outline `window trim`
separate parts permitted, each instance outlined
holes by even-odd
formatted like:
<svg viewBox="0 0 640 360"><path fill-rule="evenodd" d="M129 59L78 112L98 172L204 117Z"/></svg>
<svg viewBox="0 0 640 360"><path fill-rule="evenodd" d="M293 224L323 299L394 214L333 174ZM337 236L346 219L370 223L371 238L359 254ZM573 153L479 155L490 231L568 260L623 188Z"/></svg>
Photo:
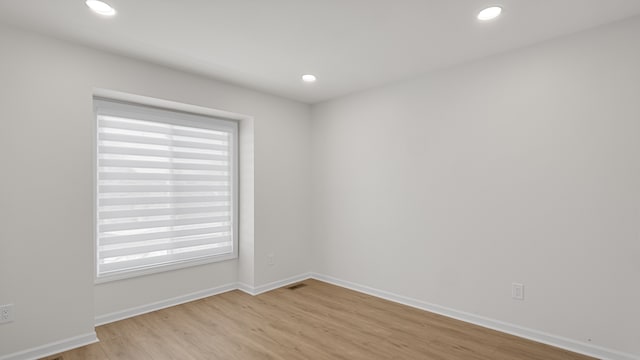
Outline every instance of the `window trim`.
<svg viewBox="0 0 640 360"><path fill-rule="evenodd" d="M93 107L92 136L93 210L93 263L94 283L97 284L120 280L213 263L237 259L239 255L239 168L240 164L239 143L239 123L244 117L218 110L211 109L185 104L104 90L95 92L92 99ZM99 276L98 271L99 256L98 250L98 115L99 108L125 116L134 116L141 120L207 128L204 124L213 122L230 129L233 137L231 172L232 210L232 235L233 249L231 253L196 259L186 260ZM145 108L141 113L140 108ZM118 104L113 107L112 103Z"/></svg>

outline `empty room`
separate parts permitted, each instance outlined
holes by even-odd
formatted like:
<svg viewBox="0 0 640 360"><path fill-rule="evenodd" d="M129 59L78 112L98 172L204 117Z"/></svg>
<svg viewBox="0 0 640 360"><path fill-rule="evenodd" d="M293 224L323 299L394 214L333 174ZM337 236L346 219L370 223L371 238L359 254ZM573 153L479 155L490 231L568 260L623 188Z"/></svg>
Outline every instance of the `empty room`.
<svg viewBox="0 0 640 360"><path fill-rule="evenodd" d="M551 360L574 359L640 360L640 1L634 0L180 0L0 0L0 360L299 359Z"/></svg>

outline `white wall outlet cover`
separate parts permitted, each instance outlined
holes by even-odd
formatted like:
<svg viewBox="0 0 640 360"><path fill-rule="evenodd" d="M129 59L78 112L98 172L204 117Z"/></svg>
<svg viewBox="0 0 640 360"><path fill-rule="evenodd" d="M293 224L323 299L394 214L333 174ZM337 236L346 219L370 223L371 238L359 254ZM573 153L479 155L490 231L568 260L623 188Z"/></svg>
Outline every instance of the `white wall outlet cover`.
<svg viewBox="0 0 640 360"><path fill-rule="evenodd" d="M512 298L518 300L524 300L524 285L519 283L512 283Z"/></svg>
<svg viewBox="0 0 640 360"><path fill-rule="evenodd" d="M8 305L4 305L0 306L0 323L5 323L12 322L13 320L13 304L6 304Z"/></svg>

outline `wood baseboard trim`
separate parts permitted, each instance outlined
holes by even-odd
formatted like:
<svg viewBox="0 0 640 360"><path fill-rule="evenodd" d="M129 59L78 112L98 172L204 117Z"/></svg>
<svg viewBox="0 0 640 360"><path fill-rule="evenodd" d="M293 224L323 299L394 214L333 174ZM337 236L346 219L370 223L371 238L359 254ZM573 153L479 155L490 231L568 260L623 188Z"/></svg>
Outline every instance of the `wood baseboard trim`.
<svg viewBox="0 0 640 360"><path fill-rule="evenodd" d="M2 356L0 356L0 360L30 360L37 359L52 355L90 344L95 343L99 341L94 331L86 334L73 337L50 343L40 346L18 352Z"/></svg>
<svg viewBox="0 0 640 360"><path fill-rule="evenodd" d="M527 328L453 309L396 294L348 281L317 273L310 273L311 278L387 300L445 316L487 328L571 351L605 360L640 360L637 356L610 349L605 348L532 329Z"/></svg>

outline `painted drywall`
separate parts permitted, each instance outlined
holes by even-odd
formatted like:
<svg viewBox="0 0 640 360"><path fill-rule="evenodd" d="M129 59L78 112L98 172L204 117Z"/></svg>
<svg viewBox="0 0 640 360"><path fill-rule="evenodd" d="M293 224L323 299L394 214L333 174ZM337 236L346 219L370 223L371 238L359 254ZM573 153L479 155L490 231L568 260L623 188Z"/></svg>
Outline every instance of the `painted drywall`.
<svg viewBox="0 0 640 360"><path fill-rule="evenodd" d="M314 272L414 299L626 353L640 355L640 218L640 41L640 18L609 26L345 97L312 107L313 248ZM525 301L511 300L511 283L525 284Z"/></svg>
<svg viewBox="0 0 640 360"><path fill-rule="evenodd" d="M308 271L309 203L309 109L307 105L147 63L83 47L2 25L0 29L0 120L0 161L2 168L0 179L0 239L0 304L15 303L15 322L0 325L0 356L92 332L95 317L240 281L252 287ZM93 284L92 187L92 92L96 87L239 113L253 117L253 138L241 138L245 150L253 145L253 152L241 152L241 162L253 162L253 172L240 175L253 177L254 189L242 188L241 201L253 200L253 213L243 210L241 231L253 232L254 238L240 244L241 263L235 260L97 285ZM267 266L266 256L274 252L276 264Z"/></svg>

